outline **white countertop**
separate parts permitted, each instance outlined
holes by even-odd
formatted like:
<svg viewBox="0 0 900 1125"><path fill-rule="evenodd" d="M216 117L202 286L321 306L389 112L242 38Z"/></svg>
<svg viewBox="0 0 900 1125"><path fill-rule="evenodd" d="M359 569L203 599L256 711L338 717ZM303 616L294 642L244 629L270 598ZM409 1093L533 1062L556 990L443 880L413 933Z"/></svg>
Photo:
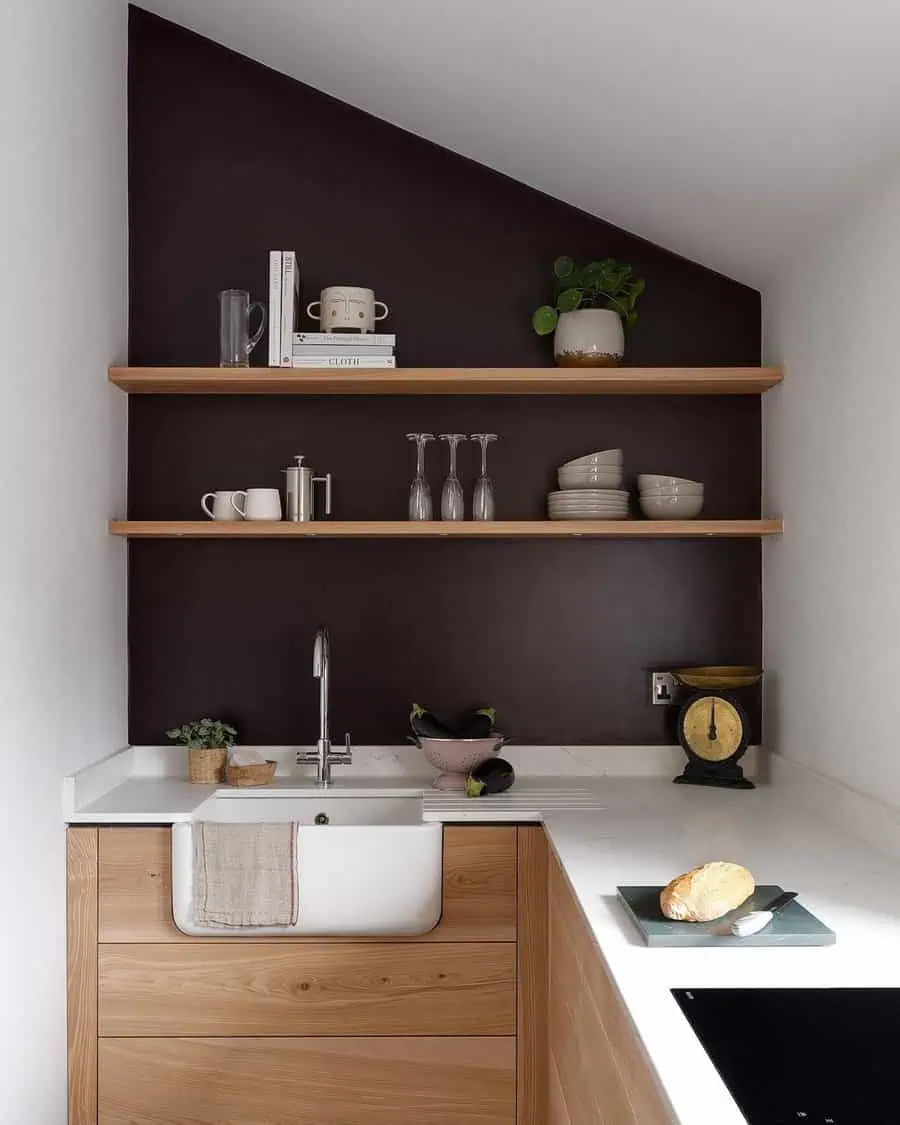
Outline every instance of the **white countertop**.
<svg viewBox="0 0 900 1125"><path fill-rule="evenodd" d="M549 813L544 824L678 1121L684 1125L742 1125L745 1121L668 991L673 988L730 987L900 987L900 904L896 860L869 847L835 825L818 819L772 788L741 792L675 786L659 781L611 779L601 784L605 811L597 813ZM732 859L748 866L760 883L776 883L800 893L800 901L838 934L836 946L817 948L648 949L614 897L616 885L664 883L679 872L711 859Z"/></svg>
<svg viewBox="0 0 900 1125"><path fill-rule="evenodd" d="M609 778L521 778L509 794L469 801L423 789L421 780L381 777L338 781L333 791L342 795L425 792L426 819L452 821L543 820L552 845L580 903L599 948L680 1125L743 1125L743 1118L668 991L677 987L811 987L866 986L900 987L900 896L897 892L897 862L834 823L798 804L789 787L742 792L674 786L666 780ZM733 859L749 867L759 883L775 883L799 892L802 903L837 933L837 945L819 948L648 949L615 899L617 884L663 884L680 872L710 859ZM172 778L131 778L68 818L71 823L169 823L185 819L217 789ZM289 778L276 780L281 794L312 791Z"/></svg>
<svg viewBox="0 0 900 1125"><path fill-rule="evenodd" d="M499 796L468 799L463 794L433 790L428 779L376 777L338 778L325 792L304 779L278 776L272 784L263 788L236 789L225 785L197 785L183 779L167 777L152 778L142 777L129 778L96 800L83 806L66 818L69 823L142 824L166 824L190 821L209 797L219 795L235 800L261 796L280 797L321 795L323 802L331 796L348 797L421 795L423 800L423 819L427 822L540 822L552 811L600 810L603 806L602 794L593 778L582 779L520 778L512 790Z"/></svg>

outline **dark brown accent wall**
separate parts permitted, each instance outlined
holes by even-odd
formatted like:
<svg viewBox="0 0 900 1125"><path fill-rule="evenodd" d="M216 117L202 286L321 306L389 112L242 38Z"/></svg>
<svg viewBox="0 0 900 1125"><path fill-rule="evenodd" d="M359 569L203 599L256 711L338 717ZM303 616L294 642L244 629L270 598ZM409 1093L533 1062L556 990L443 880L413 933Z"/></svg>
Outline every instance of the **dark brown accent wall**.
<svg viewBox="0 0 900 1125"><path fill-rule="evenodd" d="M529 314L548 294L549 267L556 254L621 257L648 280L639 323L628 343L629 364L757 364L760 353L760 294L132 7L129 55L130 239L130 361L134 364L213 364L216 359L216 291L238 285L266 298L266 250L298 249L306 301L328 283L369 284L390 304L403 365L539 365L552 363L550 343L530 333ZM246 741L291 743L315 738L316 708L310 645L320 620L332 630L334 732L349 728L359 742L401 743L411 700L449 709L490 702L499 709L504 729L522 742L647 743L667 741L664 709L647 705L646 668L678 662L755 662L761 654L760 548L757 542L209 542L145 541L130 544L130 739L158 742L166 726L202 714L224 713L238 721ZM281 484L279 472L297 451L335 476L336 515L343 518L403 518L413 462L406 431L494 430L502 436L490 453L501 518L539 518L558 462L612 444L625 448L628 487L640 471L660 471L704 479L710 518L760 514L760 404L755 398L308 398L135 396L130 400L129 515L133 518L192 518L206 489ZM431 447L428 470L437 501L446 453ZM461 473L469 496L476 458L465 448Z"/></svg>

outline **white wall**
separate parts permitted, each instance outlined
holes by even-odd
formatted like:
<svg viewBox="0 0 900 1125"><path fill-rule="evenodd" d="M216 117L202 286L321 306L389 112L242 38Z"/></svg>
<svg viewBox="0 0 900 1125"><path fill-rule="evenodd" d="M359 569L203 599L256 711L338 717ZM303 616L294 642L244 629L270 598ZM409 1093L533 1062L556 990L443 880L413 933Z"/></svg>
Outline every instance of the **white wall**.
<svg viewBox="0 0 900 1125"><path fill-rule="evenodd" d="M764 573L765 663L769 673L766 741L779 751L864 792L900 807L900 398L900 170L873 187L819 242L763 295L767 359L786 364L785 385L765 398L767 512L784 514L787 529L783 541L766 544Z"/></svg>
<svg viewBox="0 0 900 1125"><path fill-rule="evenodd" d="M60 808L62 776L125 741L125 549L105 536L105 518L124 509L125 398L106 387L105 367L126 354L126 12L124 0L32 0L5 7L0 49L0 153L0 491L3 507L0 547L0 814L0 968L0 1121L9 1125L63 1125L66 1119L65 1020L65 840Z"/></svg>

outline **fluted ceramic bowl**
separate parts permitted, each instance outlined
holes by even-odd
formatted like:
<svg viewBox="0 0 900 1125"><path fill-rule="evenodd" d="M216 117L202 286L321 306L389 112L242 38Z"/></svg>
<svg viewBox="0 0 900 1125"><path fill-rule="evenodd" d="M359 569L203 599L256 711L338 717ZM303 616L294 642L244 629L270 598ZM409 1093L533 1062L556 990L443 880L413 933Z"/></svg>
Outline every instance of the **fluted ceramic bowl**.
<svg viewBox="0 0 900 1125"><path fill-rule="evenodd" d="M670 520L690 520L698 517L703 507L704 498L702 494L697 495L663 494L650 495L642 492L640 498L640 505L643 512L649 519Z"/></svg>
<svg viewBox="0 0 900 1125"><path fill-rule="evenodd" d="M654 493L659 492L689 494L695 494L703 491L704 483L688 479L654 474L639 474L637 479L640 492Z"/></svg>
<svg viewBox="0 0 900 1125"><path fill-rule="evenodd" d="M585 455L565 462L560 468L591 466L621 467L623 460L623 449L609 449Z"/></svg>
<svg viewBox="0 0 900 1125"><path fill-rule="evenodd" d="M557 472L557 477L560 490L605 489L620 489L623 477L623 472L621 466L589 466L578 467L560 467Z"/></svg>
<svg viewBox="0 0 900 1125"><path fill-rule="evenodd" d="M420 737L416 740L429 763L437 769L443 771L432 783L435 789L464 792L467 775L479 765L498 753L505 740L503 736L494 734L487 738L467 739L445 739Z"/></svg>

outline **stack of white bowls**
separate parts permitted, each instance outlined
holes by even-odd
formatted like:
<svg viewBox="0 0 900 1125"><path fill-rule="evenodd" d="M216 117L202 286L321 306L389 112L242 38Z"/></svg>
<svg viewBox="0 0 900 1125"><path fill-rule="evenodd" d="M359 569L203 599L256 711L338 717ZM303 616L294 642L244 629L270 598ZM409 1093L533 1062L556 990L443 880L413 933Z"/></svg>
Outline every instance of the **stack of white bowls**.
<svg viewBox="0 0 900 1125"><path fill-rule="evenodd" d="M696 518L702 510L704 498L704 487L703 483L681 478L649 474L638 475L641 508L645 516L651 519L674 520L687 520Z"/></svg>
<svg viewBox="0 0 900 1125"><path fill-rule="evenodd" d="M623 454L621 449L611 449L579 457L559 467L557 475L560 490L548 495L548 512L551 520L615 520L628 518L628 492L620 489L623 475Z"/></svg>

